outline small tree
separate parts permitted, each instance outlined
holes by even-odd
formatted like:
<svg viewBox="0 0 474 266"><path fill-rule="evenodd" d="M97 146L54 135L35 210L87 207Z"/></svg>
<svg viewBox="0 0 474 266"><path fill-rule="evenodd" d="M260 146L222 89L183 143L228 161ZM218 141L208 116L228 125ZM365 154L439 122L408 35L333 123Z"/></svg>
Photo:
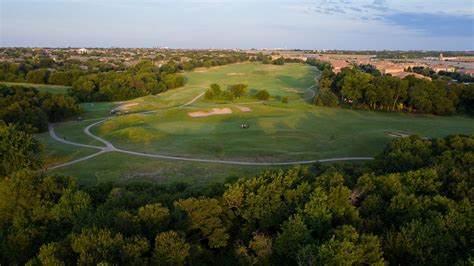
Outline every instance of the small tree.
<svg viewBox="0 0 474 266"><path fill-rule="evenodd" d="M270 97L270 95L268 91L264 89L263 90L259 90L256 94L255 97L259 100L265 101L269 99Z"/></svg>
<svg viewBox="0 0 474 266"><path fill-rule="evenodd" d="M220 85L214 83L212 84L211 84L209 89L206 91L205 96L206 99L210 99L210 100L214 99L218 99L222 97L222 91Z"/></svg>
<svg viewBox="0 0 474 266"><path fill-rule="evenodd" d="M228 89L234 96L235 98L239 98L245 95L246 91L248 87L248 85L244 84L233 84L235 85L230 85Z"/></svg>
<svg viewBox="0 0 474 266"><path fill-rule="evenodd" d="M219 85L215 83L214 83L210 85L210 89L213 93L215 95L218 97L222 93L220 85Z"/></svg>

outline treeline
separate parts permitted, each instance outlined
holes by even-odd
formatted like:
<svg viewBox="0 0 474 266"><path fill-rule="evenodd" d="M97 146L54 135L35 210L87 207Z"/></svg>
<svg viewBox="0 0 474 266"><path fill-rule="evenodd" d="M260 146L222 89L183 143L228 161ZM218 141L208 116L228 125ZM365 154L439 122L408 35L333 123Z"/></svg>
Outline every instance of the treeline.
<svg viewBox="0 0 474 266"><path fill-rule="evenodd" d="M74 60L67 60L63 62L57 62L47 57L41 57L37 59L26 60L20 63L0 62L0 81L15 82L22 82L40 84L47 84L71 86L79 77L92 73L98 73L112 71L122 71L126 69L126 66L120 62L114 62L114 64L92 60L82 62Z"/></svg>
<svg viewBox="0 0 474 266"><path fill-rule="evenodd" d="M162 69L158 68L150 61L143 61L123 72L109 72L94 74L89 74L81 77L74 82L70 94L77 98L81 102L119 101L131 99L152 94L156 94L174 88L179 87L184 85L185 81L181 75L175 74L177 70L172 66L162 66Z"/></svg>
<svg viewBox="0 0 474 266"><path fill-rule="evenodd" d="M30 88L19 86L8 86L0 84L0 120L7 124L17 124L20 128L29 132L41 132L47 130L48 122L55 122L78 115L81 111L79 106L74 98L63 94L54 94L47 92L41 92L34 88Z"/></svg>
<svg viewBox="0 0 474 266"><path fill-rule="evenodd" d="M204 189L193 189L184 184L163 185L134 183L125 185L103 184L80 188L72 177L52 176L30 170L37 169L40 162L22 161L36 158L37 150L29 134L17 133L14 127L0 126L0 148L3 154L8 150L8 158L14 158L17 164L2 158L0 189L0 260L1 264L56 265L90 265L103 264L126 265L330 265L467 265L472 259L472 232L474 225L472 166L474 162L474 136L453 136L442 139L424 140L417 137L395 139L370 165L315 165L309 168L298 167L285 171L266 171L255 177L227 181L226 185L215 184Z"/></svg>
<svg viewBox="0 0 474 266"><path fill-rule="evenodd" d="M389 75L380 75L374 69L368 68L360 68L355 66L351 68L343 68L338 74L325 70L319 83L320 90L315 100L315 105L332 107L341 106L356 108L392 111L403 111L421 113L427 113L441 115L446 115L456 113L474 113L474 84L467 85L455 83L440 79L431 81L410 76L403 79L396 78Z"/></svg>
<svg viewBox="0 0 474 266"><path fill-rule="evenodd" d="M116 61L103 63L96 60L90 60L83 62L68 60L64 62L56 62L48 57L19 63L0 62L0 81L21 82L40 84L49 84L73 86L69 93L80 102L95 101L121 101L152 94L156 94L173 88L182 87L185 83L185 79L178 72L192 70L199 67L212 67L244 61L248 59L246 55L241 53L223 52L217 54L210 52L189 52L176 56L169 54L157 58L166 62L158 65L151 60L143 60L131 67L127 67L121 62ZM183 57L188 58L183 61Z"/></svg>
<svg viewBox="0 0 474 266"><path fill-rule="evenodd" d="M295 58L286 58L282 56L279 57L275 59L273 59L272 55L280 55L276 53L269 54L265 54L261 52L251 56L250 61L252 62L259 61L263 64L265 64L284 65L286 63L304 63L305 61L301 59Z"/></svg>
<svg viewBox="0 0 474 266"><path fill-rule="evenodd" d="M442 71L437 72L429 68L421 67L416 67L410 68L410 66L407 70L407 71L417 73L429 77L433 79L439 79L445 77L447 77L455 81L463 83L470 83L474 82L474 77L464 74L458 72L454 72Z"/></svg>
<svg viewBox="0 0 474 266"><path fill-rule="evenodd" d="M219 84L210 84L209 90L208 88L205 93L205 98L209 100L226 100L230 101L244 97L254 98L258 100L264 101L269 100L270 96L269 92L265 89L257 90L253 93L248 92L248 85L244 84L237 84L229 85L227 89L223 91Z"/></svg>

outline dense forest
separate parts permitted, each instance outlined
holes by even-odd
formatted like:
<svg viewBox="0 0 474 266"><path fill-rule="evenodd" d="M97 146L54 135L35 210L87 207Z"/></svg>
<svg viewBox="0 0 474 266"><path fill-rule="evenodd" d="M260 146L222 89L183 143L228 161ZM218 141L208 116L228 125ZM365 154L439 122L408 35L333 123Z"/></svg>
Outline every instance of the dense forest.
<svg viewBox="0 0 474 266"><path fill-rule="evenodd" d="M467 265L472 262L474 220L473 203L474 136L452 136L440 139L425 140L415 136L393 140L373 162L368 164L314 165L310 167L297 167L286 170L270 170L250 178L230 178L223 184L218 183L199 188L180 183L165 185L145 183L113 184L109 183L86 187L79 186L73 177L55 176L41 171L41 148L30 134L19 130L16 126L2 123L0 127L0 150L2 157L0 168L0 264L57 265L185 265L250 265L352 265L356 264L431 265Z"/></svg>
<svg viewBox="0 0 474 266"><path fill-rule="evenodd" d="M80 107L74 98L63 94L54 94L47 92L41 92L34 88L30 88L19 86L8 86L0 84L0 120L8 124L16 124L24 130L31 132L39 132L47 130L48 122L55 122L78 115L80 112Z"/></svg>
<svg viewBox="0 0 474 266"><path fill-rule="evenodd" d="M343 106L345 107L367 109L391 111L403 111L430 114L445 115L457 113L474 113L474 84L465 85L445 79L428 80L415 78L414 76L409 76L403 79L396 78L389 75L381 75L379 71L369 66L356 66L344 68L339 73L335 74L329 64L315 61L313 64L323 71L323 75L319 82L320 90L314 101L315 105L334 107Z"/></svg>

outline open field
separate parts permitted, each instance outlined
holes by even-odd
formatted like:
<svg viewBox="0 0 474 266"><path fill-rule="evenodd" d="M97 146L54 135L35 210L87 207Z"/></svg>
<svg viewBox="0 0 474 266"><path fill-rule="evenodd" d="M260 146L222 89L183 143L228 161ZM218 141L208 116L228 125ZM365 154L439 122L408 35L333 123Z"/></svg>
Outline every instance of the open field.
<svg viewBox="0 0 474 266"><path fill-rule="evenodd" d="M318 73L313 67L297 64L288 64L280 66L245 63L207 69L201 69L185 74L188 80L187 86L154 96L148 96L121 103L105 103L83 104L85 121L70 121L55 125L55 132L61 138L65 137L69 141L103 147L104 143L85 134L83 130L89 125L101 122L91 129L91 134L110 142L114 148L144 154L164 155L199 159L265 163L288 162L345 157L372 157L382 150L386 144L396 136L407 134L417 134L423 137L440 137L452 134L474 134L474 119L457 116L446 117L315 107L303 100ZM52 171L56 173L77 176L80 183L87 184L109 181L127 182L133 180L150 180L162 182L186 181L194 184L224 180L229 175L249 176L269 167L242 165L229 165L214 163L175 161L120 153L112 150L85 161ZM285 96L292 100L286 104L274 99L263 103L213 103L197 97L203 93L209 84L215 82L224 85L239 83L245 83L256 89L267 88L273 96ZM41 135L54 164L64 162L97 152L93 149L77 147L58 142ZM102 117L108 116L110 110L124 105L132 112L152 111L121 116L100 122ZM199 116L190 116L190 113L207 114L215 108L226 111L219 115ZM241 129L242 124L248 125L249 129Z"/></svg>
<svg viewBox="0 0 474 266"><path fill-rule="evenodd" d="M308 96L308 92L307 88L315 84L315 78L319 75L319 71L313 67L300 64L287 64L283 66L267 65L252 63L242 63L209 68L201 68L194 71L185 73L187 83L184 87L172 90L156 95L147 96L121 103L121 105L129 105L128 111L135 112L168 108L180 105L187 102L195 96L203 92L213 83L219 84L224 91L228 85L240 83L248 84L250 93L256 90L267 89L272 97L271 100L278 100L282 97L288 97L289 100L300 100ZM210 103L202 98L195 105L206 105ZM239 101L257 101L254 99L250 99L246 98Z"/></svg>
<svg viewBox="0 0 474 266"><path fill-rule="evenodd" d="M6 82L0 82L0 84L4 84L8 86L20 86L27 87L36 88L40 91L42 91L54 93L67 93L69 88L71 88L71 86L54 85L46 84L38 84L26 83Z"/></svg>
<svg viewBox="0 0 474 266"><path fill-rule="evenodd" d="M234 176L243 177L250 177L263 170L270 167L248 166L242 166L188 162L180 162L165 160L145 158L136 156L119 153L105 153L90 160L81 162L77 164L51 171L54 174L71 175L77 177L79 183L83 185L92 185L105 182L123 182L148 181L164 183L183 182L198 186L206 184L210 182L223 182L226 178Z"/></svg>
<svg viewBox="0 0 474 266"><path fill-rule="evenodd" d="M48 167L64 163L87 156L96 152L97 151L93 149L83 148L73 146L65 145L61 145L56 141L50 137L48 133L42 133L35 136L39 139L42 144L44 148L44 162Z"/></svg>
<svg viewBox="0 0 474 266"><path fill-rule="evenodd" d="M319 159L346 156L372 156L381 150L392 138L389 132L402 132L406 134L415 134L425 137L439 137L454 133L474 134L474 125L472 119L460 117L441 117L391 113L378 113L374 112L312 107L302 103L300 108L290 108L259 105L251 106L253 112L243 112L229 104L227 109L232 109L233 113L202 117L190 117L187 112L207 109L195 108L175 109L148 115L133 115L121 117L104 123L93 130L94 133L110 141L118 148L149 153L157 153L176 156L257 162L274 162ZM242 123L249 125L250 129L240 129Z"/></svg>

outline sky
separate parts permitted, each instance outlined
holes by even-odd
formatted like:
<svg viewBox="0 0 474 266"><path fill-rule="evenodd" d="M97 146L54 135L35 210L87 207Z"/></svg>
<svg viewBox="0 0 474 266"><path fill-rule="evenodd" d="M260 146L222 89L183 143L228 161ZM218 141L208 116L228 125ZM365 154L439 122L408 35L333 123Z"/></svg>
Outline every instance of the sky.
<svg viewBox="0 0 474 266"><path fill-rule="evenodd" d="M26 0L0 0L0 47L151 47L164 46L172 48L275 48L300 49L391 50L474 50L474 0L201 0Z"/></svg>

